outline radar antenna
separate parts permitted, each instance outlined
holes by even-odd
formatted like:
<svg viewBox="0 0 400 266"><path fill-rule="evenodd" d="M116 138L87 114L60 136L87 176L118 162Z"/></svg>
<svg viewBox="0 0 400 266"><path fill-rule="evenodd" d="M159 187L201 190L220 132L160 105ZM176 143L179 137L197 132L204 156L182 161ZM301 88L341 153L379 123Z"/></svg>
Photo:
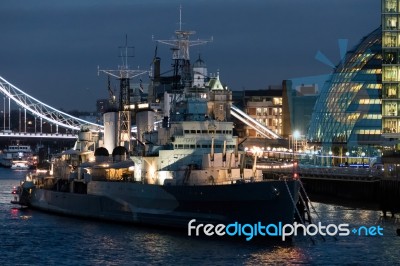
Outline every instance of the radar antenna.
<svg viewBox="0 0 400 266"><path fill-rule="evenodd" d="M174 61L174 75L176 78L175 80L180 82L173 85L173 90L176 92L182 92L184 87L191 87L192 83L192 79L190 63L189 47L194 46L205 44L212 41L212 39L208 40L203 40L199 39L195 40L190 40L190 36L196 33L195 31L183 30L182 27L182 8L180 5L179 16L179 30L175 30L175 39L165 40L155 40L159 43L165 44L171 46L172 54L172 58Z"/></svg>
<svg viewBox="0 0 400 266"><path fill-rule="evenodd" d="M175 31L176 38L175 39L167 40L156 40L157 42L172 46L173 54L173 59L188 60L190 60L189 51L189 47L194 46L205 44L212 41L212 39L208 40L200 40L202 39L194 40L189 40L190 35L192 35L196 33L195 31L183 30L182 29L182 7L180 7L179 22L179 30Z"/></svg>

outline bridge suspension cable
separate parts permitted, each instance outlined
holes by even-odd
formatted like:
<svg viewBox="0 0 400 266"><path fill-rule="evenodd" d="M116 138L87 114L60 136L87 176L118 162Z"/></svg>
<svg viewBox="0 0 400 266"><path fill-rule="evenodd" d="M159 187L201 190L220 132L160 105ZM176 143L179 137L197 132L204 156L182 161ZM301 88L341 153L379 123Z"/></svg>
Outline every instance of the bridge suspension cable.
<svg viewBox="0 0 400 266"><path fill-rule="evenodd" d="M238 119L243 122L247 125L254 129L260 134L269 139L282 139L282 137L263 125L259 122L242 111L238 108L232 104L231 109L231 114Z"/></svg>
<svg viewBox="0 0 400 266"><path fill-rule="evenodd" d="M98 124L81 119L68 114L64 112L58 110L46 104L27 94L0 76L0 92L11 99L17 104L28 111L33 115L43 119L50 123L60 126L64 128L75 130L80 130L83 126L87 126L90 130L95 131L102 130L103 126Z"/></svg>

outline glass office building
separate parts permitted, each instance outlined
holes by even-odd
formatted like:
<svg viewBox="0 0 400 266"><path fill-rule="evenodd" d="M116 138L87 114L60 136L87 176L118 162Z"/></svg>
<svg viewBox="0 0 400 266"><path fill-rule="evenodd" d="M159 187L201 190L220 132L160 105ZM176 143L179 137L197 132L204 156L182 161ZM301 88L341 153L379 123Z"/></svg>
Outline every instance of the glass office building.
<svg viewBox="0 0 400 266"><path fill-rule="evenodd" d="M376 152L383 143L382 131L387 127L391 129L395 126L389 123L392 119L397 120L397 113L392 113L381 103L386 101L382 94L382 31L381 26L362 39L354 49L348 52L345 57L335 69L331 77L325 84L315 105L307 138L312 143L322 148L323 152L333 152L342 155L346 152L351 152L357 154L365 153L371 156L377 155ZM385 123L384 128L381 123Z"/></svg>
<svg viewBox="0 0 400 266"><path fill-rule="evenodd" d="M400 62L399 58L400 52L400 29L399 25L400 13L399 9L400 0L382 0L382 54L383 58L382 65L382 83L383 87L382 100L382 116L383 136L388 139L400 139L400 91L399 87L400 83Z"/></svg>

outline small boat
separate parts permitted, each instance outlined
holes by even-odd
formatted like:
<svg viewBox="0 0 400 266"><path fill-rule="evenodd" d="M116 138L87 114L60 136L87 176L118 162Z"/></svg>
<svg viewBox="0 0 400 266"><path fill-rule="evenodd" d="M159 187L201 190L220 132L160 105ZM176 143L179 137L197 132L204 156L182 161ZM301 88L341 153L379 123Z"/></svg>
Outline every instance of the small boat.
<svg viewBox="0 0 400 266"><path fill-rule="evenodd" d="M19 161L32 160L33 155L33 151L29 145L23 145L18 144L14 145L10 145L5 149L1 151L0 152L0 166L4 167L9 168L13 165L13 161Z"/></svg>
<svg viewBox="0 0 400 266"><path fill-rule="evenodd" d="M30 169L30 165L29 165L28 161L20 160L16 160L12 161L11 169L16 170L26 170Z"/></svg>

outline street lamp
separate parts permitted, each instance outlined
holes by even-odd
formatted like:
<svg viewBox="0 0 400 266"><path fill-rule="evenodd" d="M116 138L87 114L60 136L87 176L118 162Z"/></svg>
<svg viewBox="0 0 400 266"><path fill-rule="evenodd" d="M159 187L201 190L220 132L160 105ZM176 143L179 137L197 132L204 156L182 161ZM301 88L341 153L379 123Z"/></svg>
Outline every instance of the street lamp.
<svg viewBox="0 0 400 266"><path fill-rule="evenodd" d="M331 164L332 165L333 165L332 160L333 162L332 153L333 155L332 151L330 151L328 152L329 156L329 160Z"/></svg>
<svg viewBox="0 0 400 266"><path fill-rule="evenodd" d="M349 152L344 153L346 154L346 166L349 166L348 158L350 154Z"/></svg>
<svg viewBox="0 0 400 266"><path fill-rule="evenodd" d="M296 151L297 149L297 141L300 137L300 132L297 130L296 129L293 133L293 150Z"/></svg>

